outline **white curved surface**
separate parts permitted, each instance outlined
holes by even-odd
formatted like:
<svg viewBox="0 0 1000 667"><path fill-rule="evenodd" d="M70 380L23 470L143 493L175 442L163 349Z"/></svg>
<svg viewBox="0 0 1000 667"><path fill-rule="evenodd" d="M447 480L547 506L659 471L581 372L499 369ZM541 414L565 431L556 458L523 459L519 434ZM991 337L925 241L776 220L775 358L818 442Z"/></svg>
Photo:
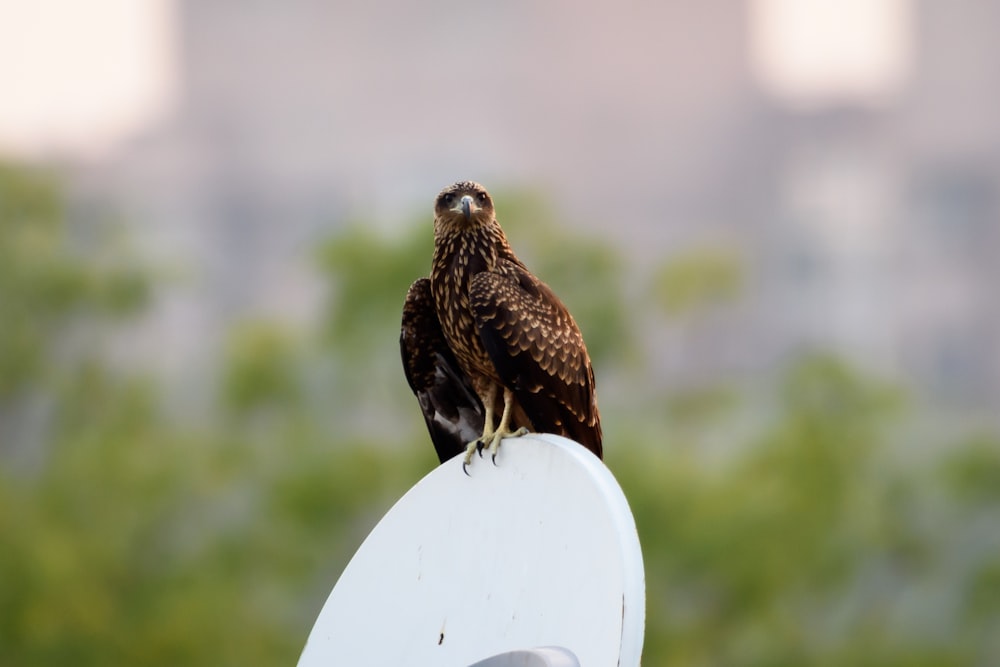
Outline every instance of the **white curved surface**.
<svg viewBox="0 0 1000 667"><path fill-rule="evenodd" d="M634 521L620 487L604 464L579 444L558 436L533 434L503 441L495 467L488 458L476 457L465 476L458 456L436 468L404 495L368 536L342 574L319 615L298 663L300 667L335 665L403 665L466 666L501 652L545 646L563 646L574 653L583 667L639 665L643 637L645 604L643 563Z"/></svg>

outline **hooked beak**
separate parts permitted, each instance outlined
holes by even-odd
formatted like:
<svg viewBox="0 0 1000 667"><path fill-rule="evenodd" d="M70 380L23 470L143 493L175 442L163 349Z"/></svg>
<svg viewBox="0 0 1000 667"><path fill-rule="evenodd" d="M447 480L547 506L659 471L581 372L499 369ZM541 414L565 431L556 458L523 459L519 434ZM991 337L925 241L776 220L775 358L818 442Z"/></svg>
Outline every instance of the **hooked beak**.
<svg viewBox="0 0 1000 667"><path fill-rule="evenodd" d="M473 199L470 195L466 195L461 198L460 204L462 213L467 223L470 219L471 215L473 211Z"/></svg>

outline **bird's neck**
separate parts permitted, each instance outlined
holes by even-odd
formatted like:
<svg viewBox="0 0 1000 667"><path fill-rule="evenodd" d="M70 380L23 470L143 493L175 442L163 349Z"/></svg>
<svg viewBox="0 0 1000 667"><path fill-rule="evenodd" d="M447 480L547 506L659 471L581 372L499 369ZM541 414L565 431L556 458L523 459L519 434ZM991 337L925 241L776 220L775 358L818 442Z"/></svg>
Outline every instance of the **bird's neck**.
<svg viewBox="0 0 1000 667"><path fill-rule="evenodd" d="M432 272L440 275L449 272L468 278L480 272L494 270L498 260L509 249L503 232L497 223L464 228L436 226Z"/></svg>

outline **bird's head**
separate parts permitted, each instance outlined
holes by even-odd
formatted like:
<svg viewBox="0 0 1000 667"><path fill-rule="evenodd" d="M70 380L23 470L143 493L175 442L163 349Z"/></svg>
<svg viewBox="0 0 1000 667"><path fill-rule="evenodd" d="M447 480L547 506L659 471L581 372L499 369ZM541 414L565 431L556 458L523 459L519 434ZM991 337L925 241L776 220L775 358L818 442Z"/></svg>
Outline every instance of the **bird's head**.
<svg viewBox="0 0 1000 667"><path fill-rule="evenodd" d="M435 218L441 222L459 227L470 227L491 222L495 214L492 200L489 194L483 186L471 181L461 181L442 189L435 202Z"/></svg>

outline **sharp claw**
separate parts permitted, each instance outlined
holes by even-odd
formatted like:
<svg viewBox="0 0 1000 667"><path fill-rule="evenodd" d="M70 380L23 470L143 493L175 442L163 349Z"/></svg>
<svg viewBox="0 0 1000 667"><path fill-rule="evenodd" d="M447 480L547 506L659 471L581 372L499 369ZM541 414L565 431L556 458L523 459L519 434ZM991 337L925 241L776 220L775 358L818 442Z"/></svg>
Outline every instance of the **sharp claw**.
<svg viewBox="0 0 1000 667"><path fill-rule="evenodd" d="M469 443L466 447L463 463L463 472L467 475L469 475L467 468L471 464L473 456L473 451L478 451L482 458L482 443L477 440Z"/></svg>
<svg viewBox="0 0 1000 667"><path fill-rule="evenodd" d="M501 443L503 437L518 437L529 432L528 428L522 427L513 432L504 432L504 436L499 432L494 432L489 442L489 451L491 455L491 460L494 466L498 465L496 460L498 449ZM466 458L463 463L463 471L467 476L471 476L468 471L468 467L471 463L473 446L481 459L483 458L483 450L487 448L486 434L482 437L469 443L466 450Z"/></svg>

